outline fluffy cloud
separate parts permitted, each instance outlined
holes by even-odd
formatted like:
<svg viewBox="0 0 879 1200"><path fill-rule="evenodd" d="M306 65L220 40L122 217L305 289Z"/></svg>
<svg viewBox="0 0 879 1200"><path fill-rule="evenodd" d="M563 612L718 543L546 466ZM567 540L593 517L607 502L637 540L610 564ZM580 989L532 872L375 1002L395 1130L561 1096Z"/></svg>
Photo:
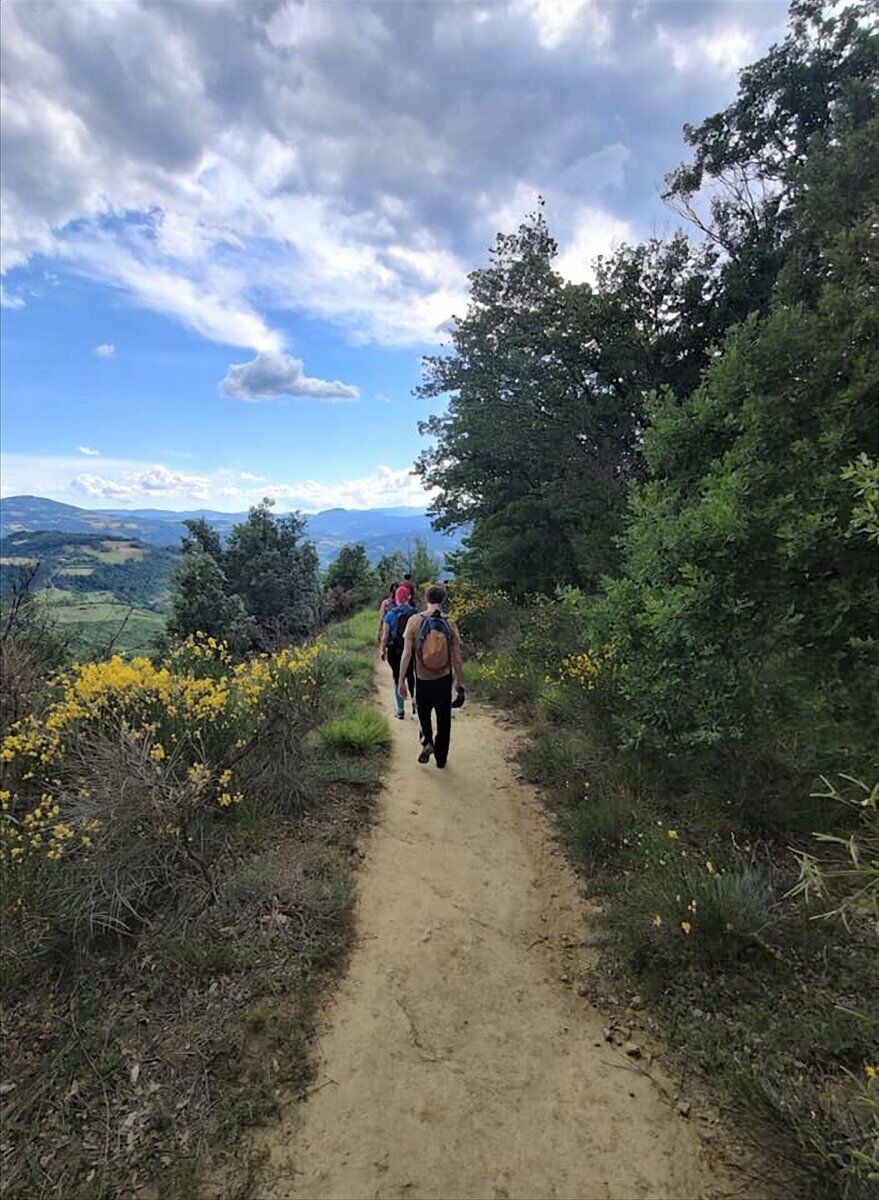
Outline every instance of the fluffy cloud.
<svg viewBox="0 0 879 1200"><path fill-rule="evenodd" d="M570 38L579 25L585 26L587 35L597 47L605 45L610 37L610 21L608 15L595 3L588 0L524 0L524 7L533 20L540 44L546 49L554 49Z"/></svg>
<svg viewBox="0 0 879 1200"><path fill-rule="evenodd" d="M77 448L79 454L92 457L100 455L100 451L86 446L80 446Z"/></svg>
<svg viewBox="0 0 879 1200"><path fill-rule="evenodd" d="M675 70L682 73L696 71L733 74L752 58L755 50L754 38L739 25L722 25L702 34L685 31L672 32L663 27L659 27L657 39L659 46L669 53Z"/></svg>
<svg viewBox="0 0 879 1200"><path fill-rule="evenodd" d="M359 397L359 388L337 381L326 381L304 375L302 360L283 354L260 353L248 363L230 365L220 385L221 391L230 396L252 402L279 396L309 397L331 402L356 401Z"/></svg>
<svg viewBox="0 0 879 1200"><path fill-rule="evenodd" d="M465 300L467 272L494 232L489 217L510 204L518 179L533 181L549 201L563 245L579 237L577 209L599 210L643 234L659 214L656 183L683 153L679 128L729 100L734 66L782 32L787 0L714 0L711 4L530 0L465 4L436 0L429 5L231 0L216 4L13 0L4 5L4 161L2 200L5 266L15 270L37 253L48 255L223 344L279 356L286 348L268 313L291 310L337 322L353 340L399 345L436 341ZM638 161L637 179L625 161Z"/></svg>
<svg viewBox="0 0 879 1200"><path fill-rule="evenodd" d="M365 508L426 505L430 497L410 467L393 468L382 464L371 474L328 483L311 480L269 479L250 472L220 468L206 475L179 472L161 464L101 458L100 473L82 472L83 461L75 456L47 457L14 453L1 455L2 495L32 494L87 507L156 507L175 510L197 504L228 511L240 511L268 496L276 500L281 511L297 508L312 512L331 507Z"/></svg>
<svg viewBox="0 0 879 1200"><path fill-rule="evenodd" d="M426 505L429 497L419 479L408 467L397 469L381 465L373 475L327 484L310 480L287 484L268 485L262 490L265 494L307 511L319 511L330 507L365 508Z"/></svg>
<svg viewBox="0 0 879 1200"><path fill-rule="evenodd" d="M592 208L582 208L577 211L572 237L562 248L557 263L558 270L572 282L593 281L592 265L597 257L607 255L622 243L634 241L635 232L630 224L600 209Z"/></svg>
<svg viewBox="0 0 879 1200"><path fill-rule="evenodd" d="M94 348L94 354L99 357L105 358L112 357L115 353L115 345L111 343L102 343Z"/></svg>
<svg viewBox="0 0 879 1200"><path fill-rule="evenodd" d="M70 485L73 490L81 492L90 498L120 500L133 500L145 497L175 497L205 500L210 496L210 481L204 477L173 471L160 464L155 464L143 470L125 472L121 478L109 478L93 474L79 474L73 478Z"/></svg>

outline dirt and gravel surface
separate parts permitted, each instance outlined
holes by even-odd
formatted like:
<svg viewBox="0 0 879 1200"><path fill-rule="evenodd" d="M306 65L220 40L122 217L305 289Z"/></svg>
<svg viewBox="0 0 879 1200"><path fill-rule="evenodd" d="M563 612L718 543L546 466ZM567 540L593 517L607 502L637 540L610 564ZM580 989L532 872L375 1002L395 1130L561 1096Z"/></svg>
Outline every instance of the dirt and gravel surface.
<svg viewBox="0 0 879 1200"><path fill-rule="evenodd" d="M588 919L575 876L558 850L538 797L517 777L514 730L490 710L470 703L455 715L450 759L446 770L417 764L416 724L393 721L392 763L361 873L355 951L324 1019L317 1079L308 1099L259 1136L266 1159L259 1200L401 1198L424 1200L703 1198L742 1193L741 1184L720 1172L693 1112L684 1117L674 1102L673 1087L646 1053L635 1059L608 1040L607 1020L581 992L579 972L588 970L590 951L583 944ZM379 676L382 698L387 699L385 672Z"/></svg>

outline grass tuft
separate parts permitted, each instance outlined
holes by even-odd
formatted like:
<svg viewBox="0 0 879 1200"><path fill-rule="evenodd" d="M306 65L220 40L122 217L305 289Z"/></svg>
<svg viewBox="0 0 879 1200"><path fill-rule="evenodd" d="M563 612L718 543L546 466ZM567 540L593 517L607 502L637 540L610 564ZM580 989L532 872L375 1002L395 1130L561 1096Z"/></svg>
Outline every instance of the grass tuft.
<svg viewBox="0 0 879 1200"><path fill-rule="evenodd" d="M374 709L362 704L355 704L342 716L325 721L318 730L320 740L327 749L363 754L386 746L390 740L390 731L386 717Z"/></svg>

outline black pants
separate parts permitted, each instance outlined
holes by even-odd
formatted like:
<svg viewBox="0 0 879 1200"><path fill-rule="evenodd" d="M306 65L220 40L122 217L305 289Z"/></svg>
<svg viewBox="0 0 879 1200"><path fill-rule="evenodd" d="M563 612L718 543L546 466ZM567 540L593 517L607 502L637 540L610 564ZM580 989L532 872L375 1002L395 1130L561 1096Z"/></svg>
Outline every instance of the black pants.
<svg viewBox="0 0 879 1200"><path fill-rule="evenodd" d="M399 670L401 663L402 653L389 648L387 651L387 661L391 670L395 687L399 685ZM409 668L407 672L406 679L409 691L410 699L414 700L416 692L416 682L414 656L410 660Z"/></svg>
<svg viewBox="0 0 879 1200"><path fill-rule="evenodd" d="M441 767L445 765L449 750L451 726L452 678L450 674L439 679L433 680L419 679L417 684L416 699L417 710L420 722L423 741L433 744L436 763ZM436 732L433 731L432 718L435 709L436 715Z"/></svg>

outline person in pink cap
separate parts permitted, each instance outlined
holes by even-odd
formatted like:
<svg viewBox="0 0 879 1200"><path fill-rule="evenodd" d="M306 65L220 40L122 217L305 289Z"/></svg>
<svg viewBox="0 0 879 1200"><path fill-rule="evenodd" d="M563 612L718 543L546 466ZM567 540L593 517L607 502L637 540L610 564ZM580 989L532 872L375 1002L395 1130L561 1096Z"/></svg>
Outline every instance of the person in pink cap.
<svg viewBox="0 0 879 1200"><path fill-rule="evenodd" d="M396 717L401 720L405 719L405 701L399 690L400 664L403 655L405 632L408 621L417 611L411 602L411 591L408 585L402 584L396 589L394 606L388 609L382 620L381 656L390 666L394 683L394 694L396 705ZM412 698L412 710L415 715L415 663L410 661L407 671L407 679L409 686L409 694Z"/></svg>

